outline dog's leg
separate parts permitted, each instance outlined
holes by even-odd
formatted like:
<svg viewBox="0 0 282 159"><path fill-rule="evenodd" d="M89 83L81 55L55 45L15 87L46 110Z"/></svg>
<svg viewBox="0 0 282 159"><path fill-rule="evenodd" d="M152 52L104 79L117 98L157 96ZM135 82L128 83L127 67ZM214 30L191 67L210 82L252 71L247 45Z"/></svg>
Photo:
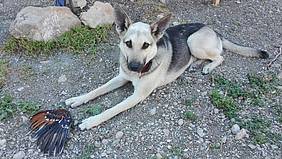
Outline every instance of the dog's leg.
<svg viewBox="0 0 282 159"><path fill-rule="evenodd" d="M202 72L204 74L208 74L209 73L223 62L224 58L222 56L218 56L216 59L212 60L212 62L204 66Z"/></svg>
<svg viewBox="0 0 282 159"><path fill-rule="evenodd" d="M93 128L91 127L97 126L103 122L104 122L110 119L116 115L126 110L131 108L146 98L152 92L154 88L143 87L147 85L142 85L142 88L139 84L132 95L130 96L125 100L113 107L95 116L90 117L82 121L82 122L79 126L81 130L88 129Z"/></svg>
<svg viewBox="0 0 282 159"><path fill-rule="evenodd" d="M218 5L220 2L220 0L212 0L213 5L218 6Z"/></svg>
<svg viewBox="0 0 282 159"><path fill-rule="evenodd" d="M105 84L98 88L84 95L79 96L68 99L65 101L66 105L71 105L73 108L78 106L84 103L86 103L91 100L99 96L109 92L113 90L122 86L128 82L126 79L124 79L119 73L119 75L109 81Z"/></svg>

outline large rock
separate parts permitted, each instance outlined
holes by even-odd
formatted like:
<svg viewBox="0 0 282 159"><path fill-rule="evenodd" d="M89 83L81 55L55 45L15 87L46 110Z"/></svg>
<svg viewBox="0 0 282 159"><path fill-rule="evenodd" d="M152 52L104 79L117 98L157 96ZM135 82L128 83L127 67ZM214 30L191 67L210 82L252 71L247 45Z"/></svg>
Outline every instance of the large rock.
<svg viewBox="0 0 282 159"><path fill-rule="evenodd" d="M110 3L105 3L98 1L97 0L91 8L86 12L81 13L81 14L80 18L83 24L87 25L92 28L95 28L100 25L111 24L115 23L114 22L114 10Z"/></svg>
<svg viewBox="0 0 282 159"><path fill-rule="evenodd" d="M72 2L74 7L78 7L82 8L86 6L87 2L86 0L72 0Z"/></svg>
<svg viewBox="0 0 282 159"><path fill-rule="evenodd" d="M72 28L81 24L79 18L74 15L69 8L65 7L57 7L53 6L47 7L41 8L43 7L36 7L30 6L25 8L24 8L17 14L16 18L9 28L10 34L17 38L24 37L32 40L41 41L45 41L53 39L58 36L65 32L70 30Z"/></svg>

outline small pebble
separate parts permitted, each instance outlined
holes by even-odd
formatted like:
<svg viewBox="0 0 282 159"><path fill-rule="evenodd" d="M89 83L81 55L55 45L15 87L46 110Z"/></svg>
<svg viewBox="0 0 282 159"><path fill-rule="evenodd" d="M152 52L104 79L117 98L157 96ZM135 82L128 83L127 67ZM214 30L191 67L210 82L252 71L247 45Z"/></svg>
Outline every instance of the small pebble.
<svg viewBox="0 0 282 159"><path fill-rule="evenodd" d="M165 136L168 136L170 132L168 129L164 129L163 131Z"/></svg>
<svg viewBox="0 0 282 159"><path fill-rule="evenodd" d="M249 144L248 147L252 149L255 149L257 147L255 145L251 144Z"/></svg>
<svg viewBox="0 0 282 159"><path fill-rule="evenodd" d="M150 110L150 115L155 115L156 113L156 108L154 108Z"/></svg>
<svg viewBox="0 0 282 159"><path fill-rule="evenodd" d="M183 119L179 119L178 121L178 125L180 125L180 126L184 124L184 120Z"/></svg>
<svg viewBox="0 0 282 159"><path fill-rule="evenodd" d="M24 151L21 151L17 152L15 155L14 153L13 159L22 159L26 156L25 155Z"/></svg>
<svg viewBox="0 0 282 159"><path fill-rule="evenodd" d="M161 154L159 153L157 153L156 156L157 159L162 159L163 158Z"/></svg>
<svg viewBox="0 0 282 159"><path fill-rule="evenodd" d="M249 134L248 136L247 131L246 129L242 129L236 134L235 139L240 140L244 138L249 138Z"/></svg>
<svg viewBox="0 0 282 159"><path fill-rule="evenodd" d="M6 139L1 139L0 142L0 147L5 147L6 145L6 141L7 143Z"/></svg>
<svg viewBox="0 0 282 159"><path fill-rule="evenodd" d="M121 139L123 137L124 133L122 131L118 131L115 136L116 139Z"/></svg>
<svg viewBox="0 0 282 159"><path fill-rule="evenodd" d="M197 134L201 137L205 136L204 135L204 132L202 128L198 128L197 130Z"/></svg>
<svg viewBox="0 0 282 159"><path fill-rule="evenodd" d="M61 75L58 80L58 83L63 83L67 81L66 75Z"/></svg>
<svg viewBox="0 0 282 159"><path fill-rule="evenodd" d="M276 145L271 145L271 148L273 149L277 149L280 148Z"/></svg>
<svg viewBox="0 0 282 159"><path fill-rule="evenodd" d="M234 124L231 129L231 131L235 136L238 132L239 134L240 128L238 124Z"/></svg>
<svg viewBox="0 0 282 159"><path fill-rule="evenodd" d="M222 137L221 142L221 143L225 144L227 140L227 137L226 136Z"/></svg>

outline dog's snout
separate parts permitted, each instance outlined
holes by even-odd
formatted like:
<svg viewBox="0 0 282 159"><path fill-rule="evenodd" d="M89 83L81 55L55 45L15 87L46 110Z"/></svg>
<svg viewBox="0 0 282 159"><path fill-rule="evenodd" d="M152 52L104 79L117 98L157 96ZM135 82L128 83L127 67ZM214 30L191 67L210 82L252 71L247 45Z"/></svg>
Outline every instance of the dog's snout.
<svg viewBox="0 0 282 159"><path fill-rule="evenodd" d="M143 64L142 64L139 62L133 61L128 64L128 69L135 72L140 72L141 68L142 70Z"/></svg>

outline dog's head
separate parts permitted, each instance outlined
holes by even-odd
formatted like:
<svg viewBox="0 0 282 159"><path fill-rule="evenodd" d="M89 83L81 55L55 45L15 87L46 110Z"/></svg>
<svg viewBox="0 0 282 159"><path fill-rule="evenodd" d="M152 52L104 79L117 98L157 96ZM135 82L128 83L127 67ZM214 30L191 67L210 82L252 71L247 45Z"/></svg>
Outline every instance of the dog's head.
<svg viewBox="0 0 282 159"><path fill-rule="evenodd" d="M120 7L115 7L115 19L116 29L118 33L120 38L120 42L119 46L122 54L125 58L127 62L127 66L130 71L139 72L139 73L144 71L149 68L152 60L156 55L157 53L157 41L163 36L164 32L168 27L171 16L170 14L162 18L158 21L150 25L145 23L141 22L132 23L131 19L127 15Z"/></svg>

